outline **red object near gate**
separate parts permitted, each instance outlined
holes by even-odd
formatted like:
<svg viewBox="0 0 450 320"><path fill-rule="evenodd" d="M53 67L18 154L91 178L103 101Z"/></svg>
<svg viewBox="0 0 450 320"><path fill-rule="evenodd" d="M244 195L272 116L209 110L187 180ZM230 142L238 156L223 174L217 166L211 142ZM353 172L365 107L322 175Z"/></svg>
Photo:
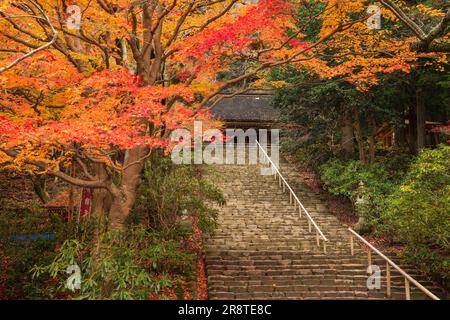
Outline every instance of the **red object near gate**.
<svg viewBox="0 0 450 320"><path fill-rule="evenodd" d="M85 189L83 188L81 197L80 210L80 218L86 217L90 215L92 207L92 204L93 194L91 189Z"/></svg>

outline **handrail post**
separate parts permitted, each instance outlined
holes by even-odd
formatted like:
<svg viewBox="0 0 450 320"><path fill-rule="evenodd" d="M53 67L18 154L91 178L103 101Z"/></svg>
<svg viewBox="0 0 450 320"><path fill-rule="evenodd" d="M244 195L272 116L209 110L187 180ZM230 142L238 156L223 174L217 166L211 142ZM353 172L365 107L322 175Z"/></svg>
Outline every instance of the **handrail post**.
<svg viewBox="0 0 450 320"><path fill-rule="evenodd" d="M411 300L410 291L410 285L408 280L405 276L405 290L406 300Z"/></svg>
<svg viewBox="0 0 450 320"><path fill-rule="evenodd" d="M299 214L301 218L302 216L302 209L299 205Z"/></svg>
<svg viewBox="0 0 450 320"><path fill-rule="evenodd" d="M320 247L320 245L319 234L317 230L316 231L316 238L317 246Z"/></svg>
<svg viewBox="0 0 450 320"><path fill-rule="evenodd" d="M391 276L390 265L387 261L386 264L386 283L387 297L391 298Z"/></svg>
<svg viewBox="0 0 450 320"><path fill-rule="evenodd" d="M371 250L369 247L368 256L368 264L369 266L372 265L372 257Z"/></svg>
<svg viewBox="0 0 450 320"><path fill-rule="evenodd" d="M308 224L309 232L310 234L312 230L311 229L311 222L308 218Z"/></svg>
<svg viewBox="0 0 450 320"><path fill-rule="evenodd" d="M350 239L350 248L351 254L353 257L354 253L354 238L351 234Z"/></svg>
<svg viewBox="0 0 450 320"><path fill-rule="evenodd" d="M290 204L292 204L292 192L290 192Z"/></svg>
<svg viewBox="0 0 450 320"><path fill-rule="evenodd" d="M323 241L323 246L324 254L328 253L327 252L326 241Z"/></svg>
<svg viewBox="0 0 450 320"><path fill-rule="evenodd" d="M412 284L419 289L429 297L434 300L440 300L438 296L435 295L427 289L416 280L409 275L397 265L376 248L369 242L351 228L348 228L351 234L351 248L352 246L352 237L354 237L362 242L366 246L370 249L368 252L368 261L370 265L372 262L371 252L373 251L375 253L386 261L387 273L387 293L390 297L392 288L391 277L391 267L395 269L404 277L405 285L405 292L406 300L411 300L411 290L410 286L412 282Z"/></svg>

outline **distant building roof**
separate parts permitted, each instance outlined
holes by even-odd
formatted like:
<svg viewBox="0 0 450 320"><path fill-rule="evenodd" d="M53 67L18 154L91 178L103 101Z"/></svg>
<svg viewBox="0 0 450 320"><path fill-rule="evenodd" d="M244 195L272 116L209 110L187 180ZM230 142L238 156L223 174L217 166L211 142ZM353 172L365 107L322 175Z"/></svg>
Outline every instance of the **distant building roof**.
<svg viewBox="0 0 450 320"><path fill-rule="evenodd" d="M274 122L278 120L279 116L279 112L272 107L271 104L274 96L271 93L261 92L249 93L241 94L231 97L224 98L212 107L211 111L214 116L225 121L234 122L244 121L253 122Z"/></svg>

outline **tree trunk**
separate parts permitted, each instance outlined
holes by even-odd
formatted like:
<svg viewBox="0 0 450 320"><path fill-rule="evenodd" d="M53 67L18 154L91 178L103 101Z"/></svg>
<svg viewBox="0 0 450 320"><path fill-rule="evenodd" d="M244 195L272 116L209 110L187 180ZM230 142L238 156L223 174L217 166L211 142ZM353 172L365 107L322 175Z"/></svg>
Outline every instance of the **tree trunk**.
<svg viewBox="0 0 450 320"><path fill-rule="evenodd" d="M375 139L376 129L376 122L374 117L372 113L369 117L370 135L368 140L369 144L369 151L370 163L374 163L375 162L376 152L376 143Z"/></svg>
<svg viewBox="0 0 450 320"><path fill-rule="evenodd" d="M95 219L96 227L94 231L93 238L93 242L94 244L92 248L91 255L93 257L92 264L92 270L97 270L100 263L100 250L102 238L102 234L107 230L106 218L105 220L106 215L109 211L111 206L111 195L107 189L94 189L93 193L92 214L92 218ZM100 179L105 179L107 175L104 164L94 164L94 169L96 176Z"/></svg>
<svg viewBox="0 0 450 320"><path fill-rule="evenodd" d="M405 124L405 120L402 116L402 125L396 125L394 129L394 146L399 149L403 148L406 146L407 142L406 143L405 127L404 122Z"/></svg>
<svg viewBox="0 0 450 320"><path fill-rule="evenodd" d="M163 5L157 2L150 1L142 4L142 24L144 28L142 34L142 47L135 41L130 42L131 48L136 65L136 73L141 79L144 85L154 85L160 76L162 71L163 56L162 33L162 23L159 23L154 30L152 30L154 15L160 16L163 15ZM144 166L146 155L149 151L149 147L136 147L126 152L120 184L111 186L110 191L112 198L111 207L109 211L109 224L112 229L124 230L126 221L134 203L138 186L140 181L140 176Z"/></svg>
<svg viewBox="0 0 450 320"><path fill-rule="evenodd" d="M42 203L46 203L50 201L50 196L46 190L46 176L40 175L36 175L32 177L33 187L36 194L38 196Z"/></svg>
<svg viewBox="0 0 450 320"><path fill-rule="evenodd" d="M129 215L135 200L137 189L140 181L140 177L145 161L145 156L149 149L145 147L137 147L126 152L124 163L124 168L121 181L119 187L113 187L112 192L112 201L109 213L109 224L112 229L124 230L126 220Z"/></svg>
<svg viewBox="0 0 450 320"><path fill-rule="evenodd" d="M368 162L367 161L363 137L363 133L362 131L359 113L356 109L354 112L354 126L357 143L359 154L359 160L364 163Z"/></svg>
<svg viewBox="0 0 450 320"><path fill-rule="evenodd" d="M109 212L111 205L111 196L107 189L94 189L93 193L92 216L101 221L105 214ZM105 169L104 164L95 164L95 173L98 178L102 180L108 177Z"/></svg>
<svg viewBox="0 0 450 320"><path fill-rule="evenodd" d="M417 120L416 109L416 105L412 104L409 108L409 121L408 132L409 140L408 138L409 146L409 147L411 154L417 154L417 142L416 144L417 138L417 124L416 126Z"/></svg>
<svg viewBox="0 0 450 320"><path fill-rule="evenodd" d="M348 154L352 154L354 151L354 140L353 142L354 136L353 129L351 120L348 116L344 116L343 121L343 125L341 128L341 147L344 152Z"/></svg>
<svg viewBox="0 0 450 320"><path fill-rule="evenodd" d="M417 152L424 148L425 146L426 125L425 110L425 102L423 98L423 92L421 88L416 89L416 122L417 130L416 128L417 134Z"/></svg>

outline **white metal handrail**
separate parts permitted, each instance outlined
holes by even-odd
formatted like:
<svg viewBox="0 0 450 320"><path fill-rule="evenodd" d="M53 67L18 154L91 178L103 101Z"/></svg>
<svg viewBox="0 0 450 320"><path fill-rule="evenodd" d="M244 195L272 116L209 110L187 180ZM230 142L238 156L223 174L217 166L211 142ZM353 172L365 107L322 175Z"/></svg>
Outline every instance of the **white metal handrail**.
<svg viewBox="0 0 450 320"><path fill-rule="evenodd" d="M350 246L351 254L354 255L354 237L355 237L366 245L370 249L368 252L368 262L369 266L372 265L372 261L371 252L374 252L386 261L386 270L387 296L390 297L391 295L391 275L390 268L391 266L399 272L405 279L405 289L406 301L411 299L410 287L410 283L414 284L418 288L429 297L434 300L440 300L439 298L423 286L392 261L377 249L365 239L351 228L348 228L351 234L350 239Z"/></svg>
<svg viewBox="0 0 450 320"><path fill-rule="evenodd" d="M283 189L283 193L287 187L290 192L290 204L294 203L294 209L296 209L298 204L300 217L302 217L302 210L303 210L308 219L308 224L309 232L312 233L312 226L314 226L316 233L316 237L317 245L320 246L320 237L323 241L323 249L326 254L326 244L328 240L314 220L298 198L291 187L280 172L277 166L273 162L266 152L259 143L258 141L255 141L259 148L263 153L270 164L272 169L275 173L275 179L279 179L279 184Z"/></svg>

